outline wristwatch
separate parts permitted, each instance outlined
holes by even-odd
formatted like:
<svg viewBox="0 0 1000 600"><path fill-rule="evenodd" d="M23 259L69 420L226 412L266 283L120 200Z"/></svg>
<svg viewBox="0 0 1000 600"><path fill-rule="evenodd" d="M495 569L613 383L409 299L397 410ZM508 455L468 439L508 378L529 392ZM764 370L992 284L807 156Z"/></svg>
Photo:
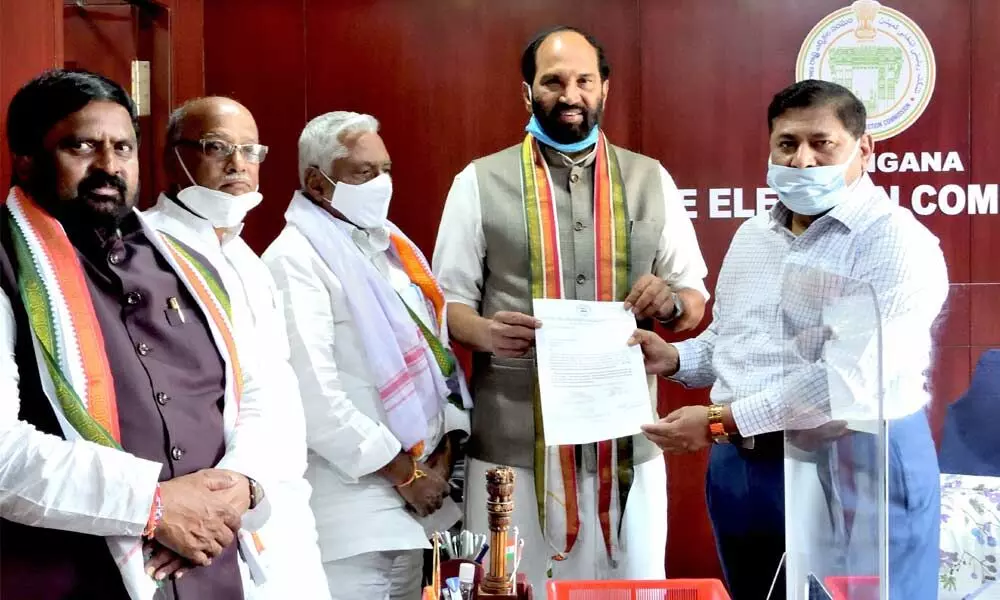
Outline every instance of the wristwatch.
<svg viewBox="0 0 1000 600"><path fill-rule="evenodd" d="M671 297L674 305L674 309L672 313L668 318L661 320L661 323L665 325L672 323L681 317L684 313L684 308L682 299L676 292L672 292Z"/></svg>
<svg viewBox="0 0 1000 600"><path fill-rule="evenodd" d="M263 487L261 484L252 478L246 477L249 483L250 493L250 497L249 510L253 510L264 500L265 494Z"/></svg>
<svg viewBox="0 0 1000 600"><path fill-rule="evenodd" d="M719 405L713 405L708 408L708 413L709 433L714 443L721 444L730 442L729 438L722 420L723 407Z"/></svg>
<svg viewBox="0 0 1000 600"><path fill-rule="evenodd" d="M708 409L709 432L713 442L717 444L733 444L742 448L753 449L753 438L744 438L737 432L730 433L726 431L725 426L722 420L723 411L723 407L719 405L712 405Z"/></svg>

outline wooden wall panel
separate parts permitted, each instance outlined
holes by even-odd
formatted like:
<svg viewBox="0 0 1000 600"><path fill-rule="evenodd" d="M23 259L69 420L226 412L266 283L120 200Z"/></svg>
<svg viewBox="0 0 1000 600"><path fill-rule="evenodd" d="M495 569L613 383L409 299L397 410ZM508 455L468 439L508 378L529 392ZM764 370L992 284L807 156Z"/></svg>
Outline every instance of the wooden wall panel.
<svg viewBox="0 0 1000 600"><path fill-rule="evenodd" d="M245 105L256 116L261 142L269 146L269 154L261 168L261 191L264 197L263 204L250 213L243 236L258 252L262 252L284 226L283 216L294 190L298 188L297 165L297 140L306 120L305 92L307 81L307 69L317 68L316 64L308 64L305 56L306 40L301 2L275 2L271 0L214 0L206 2L204 10L206 94L232 96ZM313 60L322 63L339 61L335 46L318 36Z"/></svg>
<svg viewBox="0 0 1000 600"><path fill-rule="evenodd" d="M0 183L6 185L10 178L10 159L6 138L6 122L7 106L16 91L24 84L43 70L61 66L63 62L62 0L0 0L0 143Z"/></svg>
<svg viewBox="0 0 1000 600"><path fill-rule="evenodd" d="M169 96L171 104L175 106L189 99L205 95L205 60L207 40L212 39L221 32L225 32L229 28L221 27L206 29L204 22L203 0L158 0L169 8L171 90ZM244 51L250 54L254 53L252 40L243 40L250 46ZM238 47L234 47L232 52L239 52Z"/></svg>

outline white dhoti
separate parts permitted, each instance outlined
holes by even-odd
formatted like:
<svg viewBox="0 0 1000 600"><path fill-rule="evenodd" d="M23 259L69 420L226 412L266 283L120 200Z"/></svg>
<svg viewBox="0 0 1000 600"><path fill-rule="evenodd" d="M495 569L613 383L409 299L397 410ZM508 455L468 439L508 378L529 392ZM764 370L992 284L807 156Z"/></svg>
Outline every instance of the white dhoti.
<svg viewBox="0 0 1000 600"><path fill-rule="evenodd" d="M423 575L423 549L363 553L339 560L323 563L332 600L420 600Z"/></svg>
<svg viewBox="0 0 1000 600"><path fill-rule="evenodd" d="M665 556L667 525L667 486L664 458L660 456L635 467L635 477L625 509L620 538L621 547L617 562L617 568L613 568L607 555L596 508L597 482L595 473L581 472L579 489L580 533L573 549L564 561L551 561L554 580L605 580L612 579L661 580L665 578ZM548 566L554 552L544 538L539 524L534 487L534 475L532 469L514 468L516 474L512 526L517 526L525 545L519 572L525 574L534 587L536 597L544 597ZM486 472L497 465L468 458L467 465L465 500L467 529L475 533L488 533Z"/></svg>

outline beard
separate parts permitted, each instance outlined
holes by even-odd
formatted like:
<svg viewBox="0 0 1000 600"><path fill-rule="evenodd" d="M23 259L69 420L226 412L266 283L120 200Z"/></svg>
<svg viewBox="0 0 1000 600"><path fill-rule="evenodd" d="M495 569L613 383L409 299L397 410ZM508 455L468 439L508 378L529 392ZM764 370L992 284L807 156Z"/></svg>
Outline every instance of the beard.
<svg viewBox="0 0 1000 600"><path fill-rule="evenodd" d="M37 177L32 184L30 192L36 201L51 214L65 225L88 225L98 229L115 229L134 207L138 197L138 189L130 190L125 180L120 177L101 170L93 170L76 185L75 195L69 196L59 192L54 164L48 161L41 161ZM103 187L110 187L116 192L112 194L100 194L95 191Z"/></svg>
<svg viewBox="0 0 1000 600"><path fill-rule="evenodd" d="M603 115L604 99L602 95L594 109L588 109L585 104L571 105L559 102L547 112L538 100L532 100L532 112L544 131L555 141L562 144L570 144L578 142L586 138L594 128L599 126ZM580 111L583 117L581 123L565 123L560 120L560 116L565 112L574 110Z"/></svg>
<svg viewBox="0 0 1000 600"><path fill-rule="evenodd" d="M118 225L127 215L135 204L137 196L137 190L129 190L127 184L121 177L99 170L91 173L78 184L76 197L68 201L68 205L88 214L95 223ZM116 193L112 195L99 194L95 191L103 187L112 187Z"/></svg>

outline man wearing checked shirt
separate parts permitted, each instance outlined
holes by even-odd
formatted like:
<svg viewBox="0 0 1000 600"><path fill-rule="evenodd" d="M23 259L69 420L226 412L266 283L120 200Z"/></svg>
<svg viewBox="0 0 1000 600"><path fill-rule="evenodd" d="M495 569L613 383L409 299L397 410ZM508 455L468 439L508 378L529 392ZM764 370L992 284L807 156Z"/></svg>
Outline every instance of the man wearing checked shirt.
<svg viewBox="0 0 1000 600"><path fill-rule="evenodd" d="M686 453L712 446L707 482L707 501L721 560L734 600L765 599L785 548L784 433L787 423L791 438L810 436L818 473L831 508L834 526L858 537L856 490L838 477L857 469L857 462L845 466L844 444L853 444L854 453L873 437L849 432L844 421L830 421L830 398L837 396L828 379L831 360L823 348L836 337L818 327L811 343L812 364L789 370L785 342L789 326L817 321L818 306L790 300L816 292L804 285L788 285L788 273L830 273L825 279L861 283L856 292L873 288L882 330L885 382L884 416L889 420L889 582L891 599L936 599L940 501L938 461L923 407L929 399L924 374L930 366L931 327L948 294L947 270L937 239L906 210L893 203L863 171L873 151L873 139L865 132L866 108L846 87L808 79L777 93L768 110L770 149L768 181L780 200L769 213L750 218L736 233L720 271L711 325L695 339L670 345L651 332L638 331L633 342L642 345L648 371L670 377L690 387L711 387L712 407L688 405L645 429L645 434L667 452ZM785 596L780 581L772 598ZM831 299L827 291L818 304ZM856 327L862 315L850 319ZM875 368L863 362L859 369Z"/></svg>

